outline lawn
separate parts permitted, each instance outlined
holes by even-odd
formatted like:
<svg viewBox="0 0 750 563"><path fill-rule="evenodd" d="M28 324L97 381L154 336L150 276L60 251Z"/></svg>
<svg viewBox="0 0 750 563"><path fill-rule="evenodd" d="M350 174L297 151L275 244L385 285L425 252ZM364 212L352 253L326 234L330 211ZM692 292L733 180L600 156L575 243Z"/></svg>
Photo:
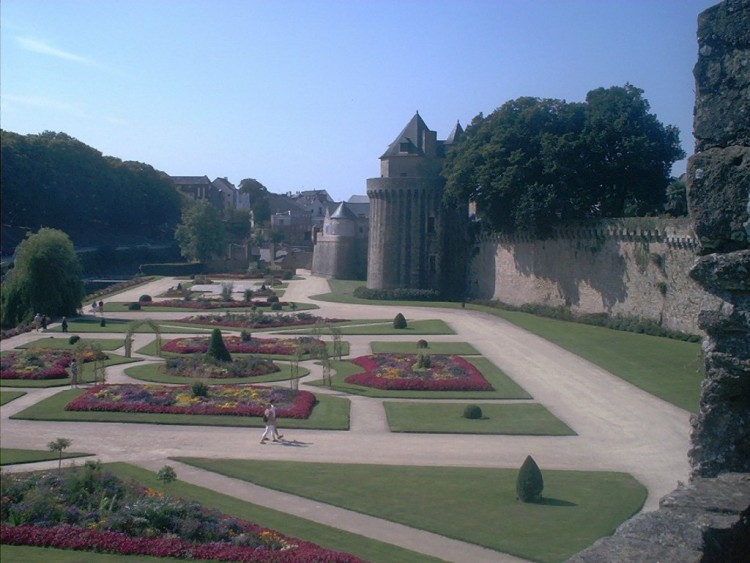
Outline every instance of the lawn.
<svg viewBox="0 0 750 563"><path fill-rule="evenodd" d="M260 417L252 416L167 414L114 412L84 412L66 411L64 406L86 390L72 389L63 391L37 403L11 417L12 419L29 420L52 420L59 421L136 423L149 424L208 426L253 427L262 428L264 424ZM317 394L318 401L310 417L306 420L285 418L279 418L280 429L295 428L331 430L349 430L349 421L350 403L348 399Z"/></svg>
<svg viewBox="0 0 750 563"><path fill-rule="evenodd" d="M476 309L501 317L580 356L638 387L689 412L697 412L700 398L700 388L704 378L700 343L687 342L666 338L614 330L600 327L540 317L526 313L505 311L493 308L471 306Z"/></svg>
<svg viewBox="0 0 750 563"><path fill-rule="evenodd" d="M124 339L94 339L82 338L75 343L71 344L66 336L59 337L57 336L50 336L43 338L18 346L18 348L29 349L37 348L50 349L59 349L72 351L81 346L97 346L103 351L112 351L124 346Z"/></svg>
<svg viewBox="0 0 750 563"><path fill-rule="evenodd" d="M22 379L2 379L2 387L41 388L68 386L72 383L69 375L68 377L59 379L36 380ZM94 362L87 362L82 364L79 370L79 383L83 384L88 383L92 383L95 381ZM105 367L119 364L130 363L140 361L140 358L127 358L123 356L115 355L110 352L106 354L110 357L100 363Z"/></svg>
<svg viewBox="0 0 750 563"><path fill-rule="evenodd" d="M137 350L138 353L150 356L157 356L157 352L156 341L154 340L148 344ZM290 360L293 358L289 355L267 354L253 354L254 357L275 360ZM161 350L161 357L177 357L184 354L175 353ZM342 355L348 355L349 351L349 343L342 341L341 344ZM333 358L333 342L325 342L329 356ZM311 359L311 355L307 354L300 359L303 361ZM162 345L170 340L162 340ZM243 354L235 354L240 356ZM226 332L224 329L222 333Z"/></svg>
<svg viewBox="0 0 750 563"><path fill-rule="evenodd" d="M542 469L544 480L544 500L539 503L521 503L516 500L517 469L399 466L178 458L183 462L231 477L417 528L536 561L549 562L562 561L590 545L599 538L610 534L624 521L640 510L647 495L645 487L628 474L610 472L556 471Z"/></svg>
<svg viewBox="0 0 750 563"><path fill-rule="evenodd" d="M294 537L313 542L325 548L350 553L369 561L393 562L436 563L436 559L408 550L382 542L347 532L309 520L250 503L181 481L178 470L178 480L167 485L159 481L155 473L125 463L113 463L104 466L124 480L134 480L143 486L162 491L172 496L195 500L206 506ZM45 563L52 561L59 563L148 563L161 563L185 561L181 559L109 555L87 552L16 546L0 545L0 557L4 562Z"/></svg>
<svg viewBox="0 0 750 563"><path fill-rule="evenodd" d="M328 279L328 284L331 289L331 293L312 296L309 298L321 301L330 302L370 305L409 306L460 308L461 304L457 302L437 301L408 301L386 300L373 300L354 297L353 293L356 288L361 286L365 286L367 282L360 280L348 280Z"/></svg>
<svg viewBox="0 0 750 563"><path fill-rule="evenodd" d="M60 456L59 452L55 452L44 450L35 450L8 448L2 448L0 451L0 465L9 465L29 463L44 461L58 460ZM75 452L62 452L62 458L67 459L94 455L94 454Z"/></svg>
<svg viewBox="0 0 750 563"><path fill-rule="evenodd" d="M419 348L417 341L409 342L387 341L375 341L370 343L373 354L378 353L401 353L424 354L457 355L478 355L481 353L474 346L466 342L428 342L428 348Z"/></svg>
<svg viewBox="0 0 750 563"><path fill-rule="evenodd" d="M472 434L521 435L550 436L566 436L577 435L571 429L547 410L544 406L534 403L506 404L479 404L484 416L480 419L468 419L463 416L464 409L467 403L431 403L408 401L385 401L384 406L391 432Z"/></svg>
<svg viewBox="0 0 750 563"><path fill-rule="evenodd" d="M163 364L150 363L131 367L125 370L126 375L138 380L157 383L174 384L190 384L194 380L189 377L171 376L162 372L161 368ZM211 378L208 382L212 384L226 383L227 384L241 384L245 383L258 384L288 380L291 378L291 366L287 363L277 363L281 370L264 376L240 378ZM300 366L298 378L305 377L310 371Z"/></svg>
<svg viewBox="0 0 750 563"><path fill-rule="evenodd" d="M386 398L433 399L532 399L529 394L496 366L486 358L466 358L477 368L492 386L494 391L397 391L379 389L348 383L344 379L353 374L363 372L362 368L349 361L335 361L331 363L335 373L332 379L332 387L338 391L371 397ZM323 381L305 382L310 385L323 386Z"/></svg>
<svg viewBox="0 0 750 563"><path fill-rule="evenodd" d="M69 327L66 337L76 333L127 333L133 321L130 320L105 318L105 327L100 326L101 318L85 316L74 319L68 321ZM177 326L169 321L155 321L161 328L163 333L168 326L169 332L178 333L198 333L205 332L205 329L191 327L187 325ZM135 333L153 333L153 330L148 326L144 324L136 329ZM59 325L47 331L49 332L63 334Z"/></svg>
<svg viewBox="0 0 750 563"><path fill-rule="evenodd" d="M0 391L0 405L3 405L12 401L26 394L25 392L15 391Z"/></svg>
<svg viewBox="0 0 750 563"><path fill-rule="evenodd" d="M374 322L367 324L355 324L340 326L336 326L342 335L412 335L416 336L425 335L451 335L456 333L449 325L440 319L408 321L408 326L404 329L394 329L392 320L382 320L381 324ZM312 334L319 329L308 328L304 329L284 331L284 334ZM331 334L330 327L326 326L320 329L321 334Z"/></svg>

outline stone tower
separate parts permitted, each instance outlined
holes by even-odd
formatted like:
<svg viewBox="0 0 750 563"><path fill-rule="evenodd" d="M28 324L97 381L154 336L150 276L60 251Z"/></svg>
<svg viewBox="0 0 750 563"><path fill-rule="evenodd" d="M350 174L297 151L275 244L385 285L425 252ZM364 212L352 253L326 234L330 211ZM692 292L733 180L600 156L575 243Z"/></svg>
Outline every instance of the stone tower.
<svg viewBox="0 0 750 563"><path fill-rule="evenodd" d="M371 289L391 289L400 288L437 290L447 297L462 296L465 261L462 254L463 232L461 210L447 210L442 204L445 179L440 175L446 149L458 139L463 131L458 123L447 140L438 141L436 132L429 129L417 112L381 157L381 177L367 179L367 193L371 201L367 285Z"/></svg>
<svg viewBox="0 0 750 563"><path fill-rule="evenodd" d="M368 217L358 216L346 202L341 202L333 213L326 211L322 232L318 234L315 242L312 265L312 274L337 279L365 279L367 267L366 259L367 255Z"/></svg>

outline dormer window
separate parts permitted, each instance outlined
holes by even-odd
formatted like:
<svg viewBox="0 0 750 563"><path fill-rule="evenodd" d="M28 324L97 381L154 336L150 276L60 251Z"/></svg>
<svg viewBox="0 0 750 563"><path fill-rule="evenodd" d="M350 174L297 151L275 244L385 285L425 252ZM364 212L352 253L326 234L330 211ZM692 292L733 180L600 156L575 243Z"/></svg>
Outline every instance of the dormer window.
<svg viewBox="0 0 750 563"><path fill-rule="evenodd" d="M408 142L401 142L399 146L399 152L404 153L408 153L410 148L410 143Z"/></svg>

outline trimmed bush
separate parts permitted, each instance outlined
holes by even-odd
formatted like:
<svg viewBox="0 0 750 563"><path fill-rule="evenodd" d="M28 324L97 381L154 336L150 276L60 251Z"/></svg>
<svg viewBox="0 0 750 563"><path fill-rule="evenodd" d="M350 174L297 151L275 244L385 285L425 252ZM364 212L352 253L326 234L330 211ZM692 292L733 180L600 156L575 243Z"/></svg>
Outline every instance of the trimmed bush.
<svg viewBox="0 0 750 563"><path fill-rule="evenodd" d="M80 336L78 335L71 335L68 339L68 343L71 345L73 345L77 343L80 339Z"/></svg>
<svg viewBox="0 0 750 563"><path fill-rule="evenodd" d="M243 342L250 342L252 339L252 333L246 330L242 330L240 335Z"/></svg>
<svg viewBox="0 0 750 563"><path fill-rule="evenodd" d="M436 301L440 299L440 294L437 290L423 289L399 288L391 289L369 289L364 286L359 286L353 291L353 296L358 298L372 300L392 300L415 301Z"/></svg>
<svg viewBox="0 0 750 563"><path fill-rule="evenodd" d="M483 415L481 408L475 404L469 404L471 405L466 405L464 409L463 416L468 419L481 419Z"/></svg>
<svg viewBox="0 0 750 563"><path fill-rule="evenodd" d="M198 380L192 383L191 387L192 393L194 397L208 397L208 386L205 382Z"/></svg>
<svg viewBox="0 0 750 563"><path fill-rule="evenodd" d="M276 311L281 311L282 309L283 308L281 303L277 301L278 302L275 302L271 303L271 310Z"/></svg>
<svg viewBox="0 0 750 563"><path fill-rule="evenodd" d="M279 297L275 295L274 295L267 297L266 301L270 303L275 303L279 302Z"/></svg>
<svg viewBox="0 0 750 563"><path fill-rule="evenodd" d="M417 369L428 369L432 367L432 363L431 358L429 354L419 354L417 362Z"/></svg>
<svg viewBox="0 0 750 563"><path fill-rule="evenodd" d="M541 500L543 488L544 484L542 474L538 466L529 454L525 460L519 471L516 484L517 498L523 502L537 502Z"/></svg>
<svg viewBox="0 0 750 563"><path fill-rule="evenodd" d="M141 310L141 307L140 302L133 302L128 305L128 310L134 311Z"/></svg>
<svg viewBox="0 0 750 563"><path fill-rule="evenodd" d="M106 322L105 318L102 318L100 322L100 327L106 327Z"/></svg>
<svg viewBox="0 0 750 563"><path fill-rule="evenodd" d="M291 270L284 270L282 277L283 280L292 280L294 275Z"/></svg>
<svg viewBox="0 0 750 563"><path fill-rule="evenodd" d="M393 322L393 328L398 329L403 329L407 328L407 322L403 314L399 313L394 317Z"/></svg>
<svg viewBox="0 0 750 563"><path fill-rule="evenodd" d="M421 339L417 342L417 348L421 349L425 349L429 347L427 340Z"/></svg>
<svg viewBox="0 0 750 563"><path fill-rule="evenodd" d="M139 302L152 302L152 298L150 295L146 294L139 296Z"/></svg>
<svg viewBox="0 0 750 563"><path fill-rule="evenodd" d="M253 296L253 290L249 289L246 289L244 292L244 300L245 302L249 302L252 300Z"/></svg>
<svg viewBox="0 0 750 563"><path fill-rule="evenodd" d="M218 328L215 328L212 333L208 350L206 354L209 357L221 362L231 362L232 358L230 353L226 347L221 332Z"/></svg>

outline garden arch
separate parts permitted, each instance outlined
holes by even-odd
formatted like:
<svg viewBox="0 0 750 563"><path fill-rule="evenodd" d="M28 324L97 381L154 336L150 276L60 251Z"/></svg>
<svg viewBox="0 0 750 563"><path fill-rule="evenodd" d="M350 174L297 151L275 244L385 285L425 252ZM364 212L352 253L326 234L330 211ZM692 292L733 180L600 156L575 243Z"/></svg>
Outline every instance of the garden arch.
<svg viewBox="0 0 750 563"><path fill-rule="evenodd" d="M153 319L144 319L142 320L134 321L129 324L125 339L125 357L130 358L131 356L133 335L138 328L145 325L152 329L155 335L156 353L157 356L161 356L161 334L159 325Z"/></svg>

